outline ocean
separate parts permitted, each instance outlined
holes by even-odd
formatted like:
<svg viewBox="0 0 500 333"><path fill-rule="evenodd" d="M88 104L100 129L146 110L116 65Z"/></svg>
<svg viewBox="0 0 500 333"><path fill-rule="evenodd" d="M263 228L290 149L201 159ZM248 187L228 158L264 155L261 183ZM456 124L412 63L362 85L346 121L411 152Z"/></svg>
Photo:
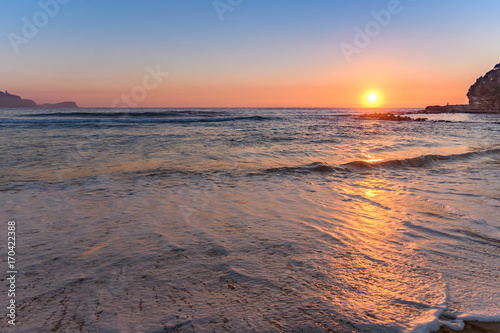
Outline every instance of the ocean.
<svg viewBox="0 0 500 333"><path fill-rule="evenodd" d="M15 220L16 326L1 321L0 331L27 332L430 332L443 324L460 329L464 319L500 321L500 114L428 114L425 122L360 119L363 109L83 109L66 110L8 109L0 111L0 199L3 271L7 271L7 222ZM8 281L2 277L5 301Z"/></svg>

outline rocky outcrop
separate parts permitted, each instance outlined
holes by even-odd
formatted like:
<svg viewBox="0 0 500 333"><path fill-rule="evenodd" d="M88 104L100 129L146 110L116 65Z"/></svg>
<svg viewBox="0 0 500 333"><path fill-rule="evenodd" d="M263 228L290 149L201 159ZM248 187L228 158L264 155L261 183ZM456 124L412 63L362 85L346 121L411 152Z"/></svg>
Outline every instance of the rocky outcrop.
<svg viewBox="0 0 500 333"><path fill-rule="evenodd" d="M471 107L467 104L463 104L465 105L454 105L438 106L440 105L430 106L426 107L424 111L417 112L420 113L424 113L428 114L437 113L461 113L459 112L465 113L471 111Z"/></svg>
<svg viewBox="0 0 500 333"><path fill-rule="evenodd" d="M0 107L7 108L33 108L37 107L37 105L34 101L26 99L22 99L20 96L9 94L6 90L5 94L4 92L0 92Z"/></svg>
<svg viewBox="0 0 500 333"><path fill-rule="evenodd" d="M362 118L376 119L381 120L402 121L425 121L428 119L424 118L414 118L406 116L404 116L392 113L374 113L370 114L366 114L359 116Z"/></svg>
<svg viewBox="0 0 500 333"><path fill-rule="evenodd" d="M475 83L470 88L467 94L469 101L469 106L477 110L481 110L488 111L493 110L500 111L500 62L490 71L483 76L477 79Z"/></svg>
<svg viewBox="0 0 500 333"><path fill-rule="evenodd" d="M75 102L66 102L54 104L45 104L39 105L32 100L23 99L19 96L10 94L6 90L5 93L0 91L0 108L69 108L79 108Z"/></svg>

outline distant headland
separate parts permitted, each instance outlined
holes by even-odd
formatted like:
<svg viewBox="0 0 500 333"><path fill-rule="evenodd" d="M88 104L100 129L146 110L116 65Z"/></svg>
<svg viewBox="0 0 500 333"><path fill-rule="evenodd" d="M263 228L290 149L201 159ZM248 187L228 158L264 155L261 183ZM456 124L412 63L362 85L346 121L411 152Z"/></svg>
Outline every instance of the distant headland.
<svg viewBox="0 0 500 333"><path fill-rule="evenodd" d="M23 99L19 96L11 94L6 91L4 92L0 92L0 108L79 108L75 102L65 102L53 104L38 104L32 100L27 99Z"/></svg>

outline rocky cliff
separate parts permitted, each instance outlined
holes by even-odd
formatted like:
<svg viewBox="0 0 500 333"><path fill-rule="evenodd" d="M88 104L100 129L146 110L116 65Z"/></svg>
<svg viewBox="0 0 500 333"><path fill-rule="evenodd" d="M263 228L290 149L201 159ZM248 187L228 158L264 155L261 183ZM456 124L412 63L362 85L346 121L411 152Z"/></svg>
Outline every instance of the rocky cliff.
<svg viewBox="0 0 500 333"><path fill-rule="evenodd" d="M467 94L469 101L469 106L477 110L483 110L485 111L496 110L500 111L500 62L490 71L483 76L477 79L475 83L470 88Z"/></svg>
<svg viewBox="0 0 500 333"><path fill-rule="evenodd" d="M19 96L10 94L6 90L5 93L0 91L0 108L78 108L78 105L74 102L66 102L54 104L45 104L39 105L32 100L23 99Z"/></svg>
<svg viewBox="0 0 500 333"><path fill-rule="evenodd" d="M37 105L34 101L26 99L22 99L20 96L9 94L6 90L5 94L4 92L0 92L0 107L7 108L30 108L37 107Z"/></svg>

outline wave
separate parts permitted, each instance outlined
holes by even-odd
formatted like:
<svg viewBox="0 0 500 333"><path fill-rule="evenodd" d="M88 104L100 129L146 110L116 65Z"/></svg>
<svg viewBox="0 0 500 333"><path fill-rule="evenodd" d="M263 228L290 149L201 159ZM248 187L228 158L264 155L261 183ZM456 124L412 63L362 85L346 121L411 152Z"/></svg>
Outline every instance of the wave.
<svg viewBox="0 0 500 333"><path fill-rule="evenodd" d="M49 119L0 119L0 124L71 124L100 123L116 123L120 124L137 123L195 123L241 121L257 121L270 120L274 118L259 116L242 116L238 117L216 117L194 118L139 118L141 117L133 118L119 118L121 117L113 118L85 118L59 119L55 118Z"/></svg>
<svg viewBox="0 0 500 333"><path fill-rule="evenodd" d="M389 168L423 168L432 166L441 162L450 161L462 161L491 156L500 155L500 149L495 149L491 150L471 152L461 154L443 155L424 155L413 158L391 160L376 162L356 161L344 164L345 167L351 169L364 169Z"/></svg>
<svg viewBox="0 0 500 333"><path fill-rule="evenodd" d="M220 117L225 115L226 113L222 111L213 111L191 110L170 110L168 111L146 111L126 112L122 111L118 112L57 112L47 113L25 114L21 115L21 117L27 117L31 118L36 117L45 117L68 118L171 118L178 117L176 118L195 117Z"/></svg>
<svg viewBox="0 0 500 333"><path fill-rule="evenodd" d="M299 173L303 174L312 173L327 173L344 172L348 171L346 169L341 167L335 166L331 166L325 163L321 162L316 162L301 166L287 167L271 168L264 170L264 173Z"/></svg>
<svg viewBox="0 0 500 333"><path fill-rule="evenodd" d="M339 165L331 165L321 162L317 162L301 166L286 167L272 168L264 170L264 173L294 173L298 174L317 173L341 173L354 172L378 169L390 169L413 168L424 168L433 166L439 163L451 161L463 161L493 156L500 156L500 149L493 149L484 151L470 152L461 154L443 155L424 155L414 158L400 159L376 162L355 161Z"/></svg>

